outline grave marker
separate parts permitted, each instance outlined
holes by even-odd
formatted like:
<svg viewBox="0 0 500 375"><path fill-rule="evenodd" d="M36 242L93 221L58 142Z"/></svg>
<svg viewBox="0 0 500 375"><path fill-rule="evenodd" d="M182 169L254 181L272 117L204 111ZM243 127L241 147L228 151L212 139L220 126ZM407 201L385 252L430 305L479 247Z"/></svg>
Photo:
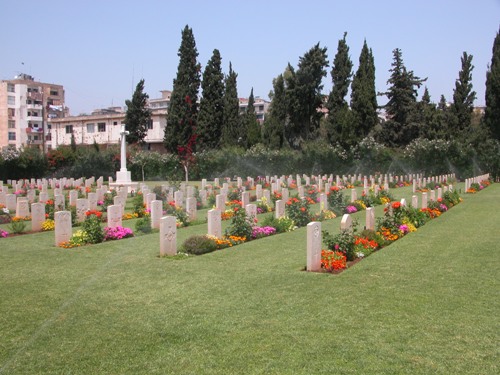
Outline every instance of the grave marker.
<svg viewBox="0 0 500 375"><path fill-rule="evenodd" d="M169 255L172 256L177 254L177 250L176 237L177 233L176 220L176 216L166 216L160 219L160 256L165 256Z"/></svg>
<svg viewBox="0 0 500 375"><path fill-rule="evenodd" d="M312 222L307 225L307 263L306 270L312 272L317 272L321 270L321 251L322 243L321 222Z"/></svg>
<svg viewBox="0 0 500 375"><path fill-rule="evenodd" d="M55 229L55 245L58 246L63 242L69 241L72 235L72 230L71 211L58 211L54 213Z"/></svg>

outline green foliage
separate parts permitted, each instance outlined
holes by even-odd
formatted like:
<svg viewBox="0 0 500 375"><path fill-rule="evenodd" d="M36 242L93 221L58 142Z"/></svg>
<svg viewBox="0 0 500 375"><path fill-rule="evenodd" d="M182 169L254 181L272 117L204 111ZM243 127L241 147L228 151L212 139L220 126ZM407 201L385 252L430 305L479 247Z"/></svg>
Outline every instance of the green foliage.
<svg viewBox="0 0 500 375"><path fill-rule="evenodd" d="M147 215L138 219L135 224L135 229L136 233L141 233L148 234L152 232L151 219L149 215Z"/></svg>
<svg viewBox="0 0 500 375"><path fill-rule="evenodd" d="M393 50L393 58L392 69L390 69L391 75L387 83L390 84L389 90L382 94L388 97L388 102L384 107L390 120L386 122L384 126L383 139L386 144L392 146L404 146L414 139L418 137L418 128L409 120L414 112L417 95L417 90L426 79L421 79L414 75L413 71L408 71L403 62L401 49L397 48Z"/></svg>
<svg viewBox="0 0 500 375"><path fill-rule="evenodd" d="M318 43L307 52L299 60L297 72L289 63L287 70L284 75L286 89L285 94L287 101L287 112L289 120L285 127L285 137L291 147L295 149L300 149L304 141L316 138L319 128L322 115L317 109L321 107L323 103L321 91L323 87L322 82L323 78L327 75L326 68L328 66L327 55L327 47L321 48Z"/></svg>
<svg viewBox="0 0 500 375"><path fill-rule="evenodd" d="M104 239L104 232L101 226L101 220L95 215L88 215L82 224L82 230L86 233L87 237L87 242L93 244L101 243Z"/></svg>
<svg viewBox="0 0 500 375"><path fill-rule="evenodd" d="M227 146L243 145L242 141L245 134L242 133L240 125L239 110L239 100L237 92L237 74L233 70L230 62L229 72L225 79L224 103L223 116L222 145Z"/></svg>
<svg viewBox="0 0 500 375"><path fill-rule="evenodd" d="M474 67L472 64L472 60L473 56L463 52L463 56L461 58L461 70L459 73L459 77L456 81L453 97L453 102L451 108L451 112L453 116L453 123L451 124L453 133L452 134L466 139L471 132L471 120L476 93L472 89L472 71Z"/></svg>
<svg viewBox="0 0 500 375"><path fill-rule="evenodd" d="M276 233L283 233L293 231L295 227L295 224L291 218L285 216L280 218L276 218L273 214L270 214L263 219L261 227L262 226L268 226L272 227L276 229Z"/></svg>
<svg viewBox="0 0 500 375"><path fill-rule="evenodd" d="M247 107L242 119L242 129L246 129L245 142L245 147L249 148L261 142L261 127L257 119L254 106L255 101L254 99L253 88L252 88L248 101Z"/></svg>
<svg viewBox="0 0 500 375"><path fill-rule="evenodd" d="M345 196L341 190L336 187L332 188L327 194L328 205L329 209L333 211L337 216L341 215L345 210L350 200Z"/></svg>
<svg viewBox="0 0 500 375"><path fill-rule="evenodd" d="M370 134L378 123L377 104L375 84L375 70L374 59L371 48L369 50L365 39L360 56L358 69L353 78L351 89L351 108L354 116L353 123L353 132L359 140Z"/></svg>
<svg viewBox="0 0 500 375"><path fill-rule="evenodd" d="M0 180L28 178L41 178L46 174L48 167L46 156L37 148L25 148L18 150L8 147L0 150Z"/></svg>
<svg viewBox="0 0 500 375"><path fill-rule="evenodd" d="M348 261L356 259L355 235L356 235L358 222L355 219L353 222L353 230L343 230L339 233L335 235L331 235L328 231L322 231L323 238L323 242L328 250L340 251L345 255Z"/></svg>
<svg viewBox="0 0 500 375"><path fill-rule="evenodd" d="M139 218L144 216L146 213L144 205L144 201L143 194L139 193L134 196L132 200L133 212L137 214Z"/></svg>
<svg viewBox="0 0 500 375"><path fill-rule="evenodd" d="M497 32L493 45L492 52L492 58L487 72L486 81L485 103L486 105L484 119L484 123L489 130L496 141L500 141L500 32Z"/></svg>
<svg viewBox="0 0 500 375"><path fill-rule="evenodd" d="M201 83L202 93L202 97L200 101L200 109L198 114L197 141L197 148L200 150L218 148L222 134L223 121L224 95L224 76L221 69L221 58L219 50L214 49L213 54L207 65L203 74L203 79Z"/></svg>
<svg viewBox="0 0 500 375"><path fill-rule="evenodd" d="M332 80L332 89L328 98L327 106L329 113L327 120L328 126L328 136L332 144L339 143L344 147L351 145L355 142L356 136L353 132L353 120L352 115L345 98L348 92L351 80L353 64L349 56L349 48L346 42L346 37L347 33L344 33L343 39L339 40L336 54L333 63L333 67L331 72Z"/></svg>
<svg viewBox="0 0 500 375"><path fill-rule="evenodd" d="M287 121L287 108L285 90L284 78L281 73L277 78L273 79L273 91L269 94L271 102L267 116L263 125L262 134L263 141L266 146L271 149L281 149L285 144L284 133L285 125Z"/></svg>
<svg viewBox="0 0 500 375"><path fill-rule="evenodd" d="M25 221L23 220L12 220L9 225L9 229L12 233L19 234L24 233L26 230L27 225Z"/></svg>
<svg viewBox="0 0 500 375"><path fill-rule="evenodd" d="M141 79L137 85L133 95L132 100L126 100L127 109L125 119L125 129L131 133L126 138L127 143L132 144L143 143L148 131L148 124L151 119L151 112L148 107L148 101L149 97L147 93L144 93L144 79Z"/></svg>
<svg viewBox="0 0 500 375"><path fill-rule="evenodd" d="M186 25L182 33L182 39L178 54L180 58L176 77L173 83L173 87L167 119L167 125L165 129L164 142L166 149L172 153L177 154L180 148L185 148L193 140L194 132L196 126L198 107L198 92L200 84L200 65L197 60L198 54L195 41L192 30Z"/></svg>
<svg viewBox="0 0 500 375"><path fill-rule="evenodd" d="M225 232L226 236L232 236L245 237L247 240L251 238L253 225L253 219L248 217L244 208L238 206L233 208L234 214L232 218L231 217L231 222Z"/></svg>
<svg viewBox="0 0 500 375"><path fill-rule="evenodd" d="M306 199L300 199L297 197L292 197L286 204L286 213L289 218L294 222L297 227L302 227L307 225L311 220L312 216L310 212L310 202Z"/></svg>
<svg viewBox="0 0 500 375"><path fill-rule="evenodd" d="M192 235L185 240L181 247L181 251L188 254L196 255L200 255L211 252L216 251L217 247L216 243L211 239L204 235Z"/></svg>

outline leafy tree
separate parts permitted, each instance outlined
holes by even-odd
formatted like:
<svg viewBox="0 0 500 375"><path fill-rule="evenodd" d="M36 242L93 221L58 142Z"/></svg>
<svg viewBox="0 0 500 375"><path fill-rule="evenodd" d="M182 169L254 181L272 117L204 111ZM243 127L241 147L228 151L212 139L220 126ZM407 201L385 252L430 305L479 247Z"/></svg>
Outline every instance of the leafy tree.
<svg viewBox="0 0 500 375"><path fill-rule="evenodd" d="M354 132L360 140L365 138L375 127L379 122L377 111L377 102L375 84L375 67L373 54L371 48L369 50L365 39L359 59L359 66L353 78L351 96L351 107L354 117L353 124Z"/></svg>
<svg viewBox="0 0 500 375"><path fill-rule="evenodd" d="M285 136L290 146L297 149L300 148L302 143L309 139L314 139L320 126L320 120L323 114L317 110L323 106L323 100L321 92L323 87L322 80L327 74L326 69L328 65L327 56L327 48L320 48L319 42L300 58L297 71L289 64L285 75L285 79L288 114L289 120L286 125L285 130Z"/></svg>
<svg viewBox="0 0 500 375"><path fill-rule="evenodd" d="M493 46L491 63L487 72L486 81L485 103L486 105L484 119L485 124L490 131L494 139L500 140L500 32L498 32L494 40Z"/></svg>
<svg viewBox="0 0 500 375"><path fill-rule="evenodd" d="M182 33L182 39L178 54L180 58L177 75L173 82L173 88L164 136L164 144L168 152L177 153L182 157L188 157L189 150L193 151L196 139L196 127L198 107L197 101L200 82L200 65L197 61L198 54L192 30L186 25Z"/></svg>
<svg viewBox="0 0 500 375"><path fill-rule="evenodd" d="M144 93L144 79L141 79L137 85L133 95L132 100L126 100L127 109L125 119L125 127L129 134L126 138L127 143L132 144L143 143L148 131L148 123L151 119L151 111L147 108L149 97L147 93Z"/></svg>
<svg viewBox="0 0 500 375"><path fill-rule="evenodd" d="M224 99L224 76L221 69L221 59L220 52L215 48L213 54L207 65L203 74L203 79L201 84L202 90L202 97L200 101L200 110L198 114L198 123L197 134L198 132L197 145L197 149L213 149L219 146L222 134Z"/></svg>
<svg viewBox="0 0 500 375"><path fill-rule="evenodd" d="M349 107L345 98L348 92L351 81L353 64L349 56L349 48L346 42L346 37L347 33L344 33L343 39L339 40L337 52L333 61L333 65L331 73L333 86L328 98L327 106L328 110L328 134L331 143L338 142L344 147L355 142L355 136L351 133L353 129L352 124L352 118Z"/></svg>
<svg viewBox="0 0 500 375"><path fill-rule="evenodd" d="M472 89L472 71L474 67L472 64L472 60L473 56L463 52L461 59L461 70L459 73L459 77L455 83L455 87L453 97L453 102L451 108L451 112L453 116L453 123L451 124L454 133L465 138L470 133L473 104L477 94Z"/></svg>
<svg viewBox="0 0 500 375"><path fill-rule="evenodd" d="M224 104L223 117L222 143L226 146L236 145L243 140L243 135L240 128L239 107L239 100L237 92L237 73L233 71L231 62L229 65L229 72L225 80Z"/></svg>
<svg viewBox="0 0 500 375"><path fill-rule="evenodd" d="M389 90L381 95L386 95L388 99L388 103L384 106L389 119L384 125L385 129L384 133L385 137L384 142L391 146L405 146L418 136L419 131L410 120L415 110L417 100L417 90L427 78L421 79L414 75L413 71L408 71L403 62L401 49L396 48L393 52L393 58L392 69L390 69L391 75L387 83L390 85Z"/></svg>
<svg viewBox="0 0 500 375"><path fill-rule="evenodd" d="M430 95L426 86L421 101L416 104L416 110L412 117L412 122L415 123L419 130L419 137L424 138L431 140L435 139L442 138L442 134L440 132L437 116L438 115L437 110L435 104L431 103Z"/></svg>
<svg viewBox="0 0 500 375"><path fill-rule="evenodd" d="M249 148L253 146L261 141L261 126L257 119L255 110L254 106L255 100L254 101L253 87L248 100L248 105L245 112L242 122L245 124L244 129L245 127L247 132L246 141L246 147Z"/></svg>
<svg viewBox="0 0 500 375"><path fill-rule="evenodd" d="M284 78L281 73L277 78L273 79L273 89L269 95L271 102L267 116L263 126L263 140L268 147L272 149L279 149L283 147L285 139L284 134L285 125L287 121L287 108L285 90Z"/></svg>

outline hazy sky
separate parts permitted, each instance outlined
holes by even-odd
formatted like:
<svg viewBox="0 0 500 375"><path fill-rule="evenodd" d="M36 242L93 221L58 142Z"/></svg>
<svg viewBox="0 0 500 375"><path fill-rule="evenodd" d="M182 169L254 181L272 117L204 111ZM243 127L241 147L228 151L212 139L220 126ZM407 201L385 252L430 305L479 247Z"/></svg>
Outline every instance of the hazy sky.
<svg viewBox="0 0 500 375"><path fill-rule="evenodd" d="M476 105L484 105L486 69L491 60L493 41L500 25L500 0L329 0L303 1L287 0L249 1L193 0L187 1L133 0L45 0L0 0L3 30L0 40L3 52L0 61L0 79L11 79L20 72L31 74L36 80L63 85L66 93L66 104L74 115L113 105L124 106L125 99L130 99L138 79L145 78L145 90L151 98L160 98L160 90L171 89L179 61L177 54L184 25L192 27L203 70L215 48L221 52L224 73L228 73L229 61L237 74L238 95L247 98L253 86L255 96L267 98L274 78L283 72L289 61L295 68L300 57L317 43L328 48L329 68L322 93L328 94L331 88L331 64L336 53L338 41L346 30L351 59L356 70L364 38L374 53L376 69L376 90L386 92L393 49L401 48L405 66L420 78L429 77L426 83L433 102L438 102L442 93L451 102L455 82L461 67L460 57L464 51L473 55L473 85L477 94ZM387 100L379 97L379 105Z"/></svg>

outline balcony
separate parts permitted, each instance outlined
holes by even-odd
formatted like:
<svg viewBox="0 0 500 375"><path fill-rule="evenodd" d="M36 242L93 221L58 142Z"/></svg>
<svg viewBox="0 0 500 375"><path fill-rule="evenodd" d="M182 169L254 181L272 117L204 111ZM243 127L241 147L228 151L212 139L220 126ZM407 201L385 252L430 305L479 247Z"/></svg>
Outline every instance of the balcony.
<svg viewBox="0 0 500 375"><path fill-rule="evenodd" d="M41 93L37 92L27 92L27 97L30 99L37 101L42 101L43 99L43 97Z"/></svg>

